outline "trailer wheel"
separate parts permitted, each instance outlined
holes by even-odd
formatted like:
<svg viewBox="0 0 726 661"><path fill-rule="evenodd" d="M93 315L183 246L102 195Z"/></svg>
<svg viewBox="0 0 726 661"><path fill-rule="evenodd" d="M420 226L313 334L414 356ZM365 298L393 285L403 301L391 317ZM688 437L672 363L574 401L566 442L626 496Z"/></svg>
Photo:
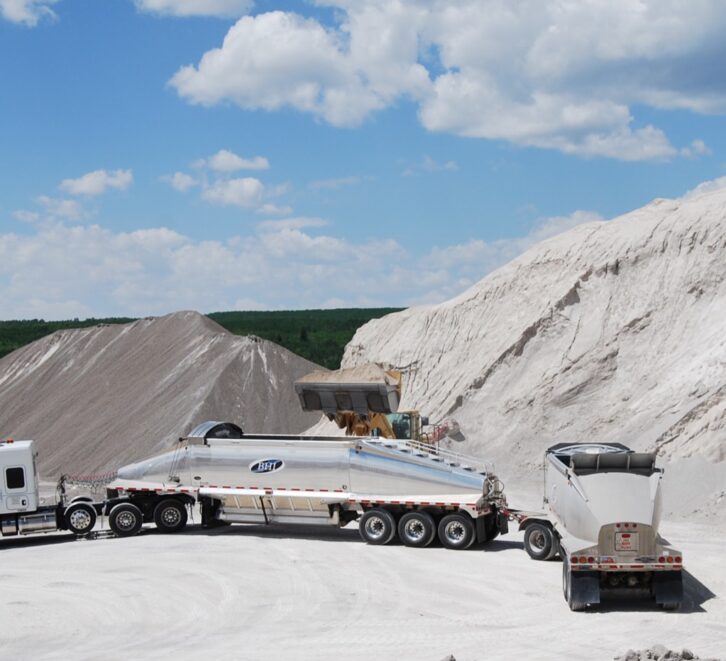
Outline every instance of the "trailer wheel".
<svg viewBox="0 0 726 661"><path fill-rule="evenodd" d="M525 528L524 535L524 547L529 556L535 560L548 560L552 555L554 540L553 530L547 525L540 523L532 523Z"/></svg>
<svg viewBox="0 0 726 661"><path fill-rule="evenodd" d="M81 536L89 534L95 525L97 517L96 512L92 505L87 502L80 501L71 504L66 509L64 513L64 519L67 529L76 535Z"/></svg>
<svg viewBox="0 0 726 661"><path fill-rule="evenodd" d="M365 512L362 516L359 523L359 531L362 538L366 543L377 545L381 545L389 543L395 536L396 532L396 524L393 515L388 511L382 508L375 508Z"/></svg>
<svg viewBox="0 0 726 661"><path fill-rule="evenodd" d="M400 519L398 525L398 534L400 539L406 546L415 547L426 547L435 539L436 533L436 525L432 517L428 512L422 511L415 511L404 514Z"/></svg>
<svg viewBox="0 0 726 661"><path fill-rule="evenodd" d="M476 535L475 525L472 519L467 515L457 513L453 513L442 518L438 526L438 536L442 544L447 548L457 550L461 550L469 548L474 542Z"/></svg>
<svg viewBox="0 0 726 661"><path fill-rule="evenodd" d="M167 533L174 533L180 531L186 526L187 520L186 506L178 500L171 498L163 500L155 507L153 516L156 526L160 532Z"/></svg>
<svg viewBox="0 0 726 661"><path fill-rule="evenodd" d="M109 524L112 530L117 536L122 537L132 536L138 533L142 526L143 520L143 516L141 510L135 505L131 503L120 503L113 507L109 515Z"/></svg>

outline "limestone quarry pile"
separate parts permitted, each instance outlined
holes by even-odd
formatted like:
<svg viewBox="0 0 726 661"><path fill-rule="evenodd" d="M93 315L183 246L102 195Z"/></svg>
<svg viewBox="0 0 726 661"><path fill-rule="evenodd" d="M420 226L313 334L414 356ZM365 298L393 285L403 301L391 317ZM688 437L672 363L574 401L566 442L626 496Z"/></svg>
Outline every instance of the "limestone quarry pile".
<svg viewBox="0 0 726 661"><path fill-rule="evenodd" d="M197 312L184 312L127 324L58 331L0 359L0 436L33 439L37 442L39 472L46 477L57 477L61 472L84 473L114 469L169 446L199 422L213 418L241 423L246 431L271 433L298 432L310 426L319 416L302 412L295 395L293 381L319 367L279 346L259 338L235 336Z"/></svg>
<svg viewBox="0 0 726 661"><path fill-rule="evenodd" d="M360 328L346 350L342 365L350 367L372 361L410 367L404 377L402 408L418 408L434 420L452 417L459 421L466 440L457 448L492 458L508 470L540 467L544 448L557 441L621 441L637 449L656 449L670 460L698 455L705 462L721 462L726 456L726 189L708 191L701 189L678 200L659 199L638 210L611 221L587 223L537 245L457 297L442 304L413 308L372 321Z"/></svg>

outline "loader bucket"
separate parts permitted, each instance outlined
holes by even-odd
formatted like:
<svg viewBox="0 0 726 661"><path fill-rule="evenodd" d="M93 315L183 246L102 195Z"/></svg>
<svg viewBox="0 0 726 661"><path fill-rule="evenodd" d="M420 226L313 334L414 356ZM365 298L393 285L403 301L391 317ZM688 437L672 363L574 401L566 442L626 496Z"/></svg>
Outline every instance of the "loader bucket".
<svg viewBox="0 0 726 661"><path fill-rule="evenodd" d="M334 371L316 371L296 381L294 385L304 412L320 411L329 416L344 412L353 412L365 418L370 412L385 414L397 411L400 398L400 378L376 365L366 365L361 367L341 369Z"/></svg>

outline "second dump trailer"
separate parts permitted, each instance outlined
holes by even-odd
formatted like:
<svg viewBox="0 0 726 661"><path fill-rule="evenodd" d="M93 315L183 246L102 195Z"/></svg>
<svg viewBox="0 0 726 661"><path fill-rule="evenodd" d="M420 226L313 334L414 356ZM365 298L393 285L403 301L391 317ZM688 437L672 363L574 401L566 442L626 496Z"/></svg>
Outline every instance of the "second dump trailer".
<svg viewBox="0 0 726 661"><path fill-rule="evenodd" d="M448 548L463 549L507 531L506 503L501 484L489 466L462 455L436 450L416 442L367 437L336 437L284 435L247 435L234 423L210 421L201 424L171 450L119 470L117 479L109 485L109 498L126 500L111 512L109 524L120 537L137 533L144 522L153 522L165 533L183 529L187 520L187 506L199 504L203 526L231 523L265 524L294 523L343 526L358 519L361 537L370 544L385 544L398 537L405 545L423 547L438 539Z"/></svg>
<svg viewBox="0 0 726 661"><path fill-rule="evenodd" d="M511 512L524 531L525 549L534 560L547 560L559 553L563 563L563 593L572 611L599 603L602 589L648 590L656 602L667 609L676 609L682 601L682 580L683 558L681 552L669 546L658 534L661 512L661 482L663 471L656 467L656 453L636 453L620 443L560 443L549 448L545 455L545 513Z"/></svg>

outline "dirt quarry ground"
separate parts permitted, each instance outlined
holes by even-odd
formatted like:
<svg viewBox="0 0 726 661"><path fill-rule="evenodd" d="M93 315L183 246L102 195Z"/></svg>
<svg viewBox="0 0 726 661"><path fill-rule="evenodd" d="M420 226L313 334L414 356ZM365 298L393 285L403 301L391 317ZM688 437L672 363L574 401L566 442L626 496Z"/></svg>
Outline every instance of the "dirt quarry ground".
<svg viewBox="0 0 726 661"><path fill-rule="evenodd" d="M664 613L647 600L609 601L588 613L571 613L561 595L561 562L532 562L521 548L521 533L509 533L482 549L459 552L439 548L412 549L399 545L376 547L361 543L356 529L232 527L208 531L194 525L181 535L165 536L151 530L137 537L73 541L62 535L0 541L0 659L212 659L381 659L439 661L451 653L459 661L478 659L612 659L630 649L646 649L658 643L672 649L688 648L699 656L726 659L726 574L722 571L726 525L666 523L662 534L683 551L686 560L685 603L680 613Z"/></svg>

